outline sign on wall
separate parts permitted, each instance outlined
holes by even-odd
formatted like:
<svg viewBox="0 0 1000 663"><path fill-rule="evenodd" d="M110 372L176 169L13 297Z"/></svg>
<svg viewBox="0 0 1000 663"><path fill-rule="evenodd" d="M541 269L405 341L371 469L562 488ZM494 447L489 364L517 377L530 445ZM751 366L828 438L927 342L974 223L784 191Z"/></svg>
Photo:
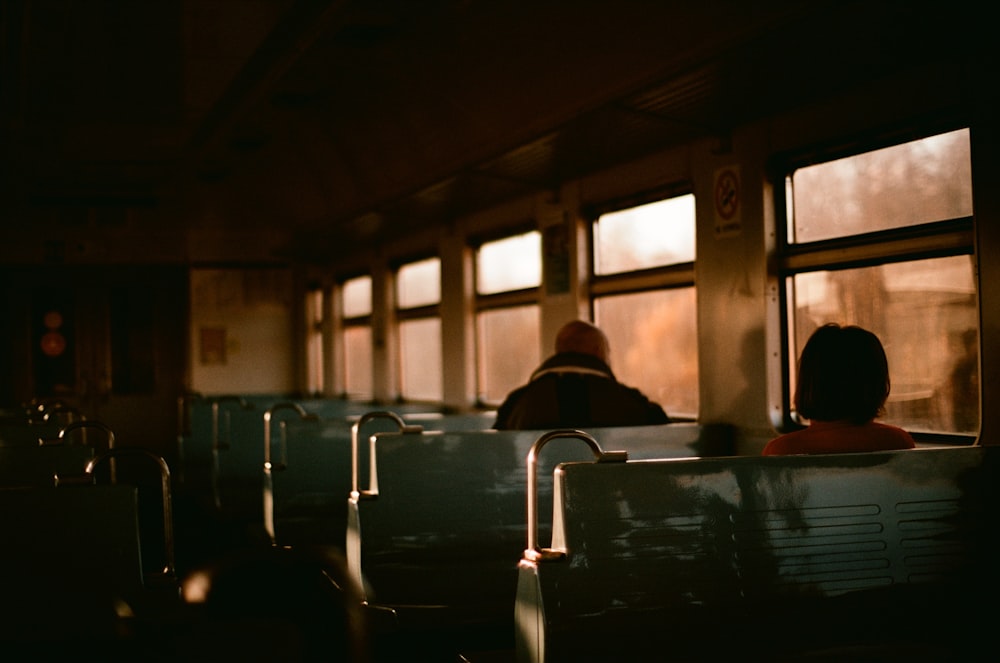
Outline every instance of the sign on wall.
<svg viewBox="0 0 1000 663"><path fill-rule="evenodd" d="M739 166L727 166L716 171L714 177L714 221L715 234L717 238L736 236L740 234L742 227L741 213L742 203L741 179Z"/></svg>

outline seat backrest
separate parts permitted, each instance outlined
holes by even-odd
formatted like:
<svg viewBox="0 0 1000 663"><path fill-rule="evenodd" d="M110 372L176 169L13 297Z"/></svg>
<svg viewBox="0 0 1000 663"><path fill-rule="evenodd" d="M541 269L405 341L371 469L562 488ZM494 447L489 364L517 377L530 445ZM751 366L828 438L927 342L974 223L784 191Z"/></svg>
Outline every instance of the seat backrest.
<svg viewBox="0 0 1000 663"><path fill-rule="evenodd" d="M347 519L346 501L351 489L352 423L349 419L297 420L284 421L273 435L271 454L273 468L264 478L264 511L265 529L277 545L322 544L343 548ZM366 434L399 429L392 420L378 418L366 423L361 432Z"/></svg>
<svg viewBox="0 0 1000 663"><path fill-rule="evenodd" d="M322 544L343 547L346 527L346 500L351 490L352 428L357 417L307 420L286 419L272 429L271 453L272 469L264 478L264 511L265 529L278 545ZM406 424L445 430L480 430L492 424L495 415L491 413L447 414L427 412L415 412L402 415ZM399 423L388 417L375 417L366 420L358 431L367 449L367 438L375 433L399 431ZM362 474L368 476L367 455L359 459Z"/></svg>
<svg viewBox="0 0 1000 663"><path fill-rule="evenodd" d="M420 434L381 433L374 437L377 495L360 495L350 503L347 549L348 563L359 584L366 588L369 603L393 608L405 624L409 606L432 606L438 624L454 620L455 624L494 623L511 626L517 563L525 543L526 459L533 445L545 431L485 431L427 432ZM592 433L605 449L624 449L636 457L690 457L702 430L695 424L668 424L660 426L593 429ZM539 460L541 471L550 473L559 462L593 458L591 450L577 438L558 439L546 446ZM551 485L540 487L540 500L551 499ZM541 523L541 531L547 532L547 523ZM362 493L373 486L361 485Z"/></svg>
<svg viewBox="0 0 1000 663"><path fill-rule="evenodd" d="M570 463L557 469L556 530L546 554L520 562L516 613L519 661L570 661L585 653L597 660L614 660L630 654L629 648L654 641L677 652L705 651L718 627L736 625L748 640L771 637L768 624L785 619L781 632L807 632L807 625L825 624L829 635L834 614L853 630L886 624L885 613L906 613L909 594L888 594L887 589L967 579L978 558L986 520L975 495L997 478L996 453L988 464L983 447L855 454L633 462L618 464ZM821 608L847 597L852 607L866 603L852 598L862 592L871 605L866 611ZM748 642L732 629L729 636L750 652ZM600 633L616 632L616 647L604 642Z"/></svg>
<svg viewBox="0 0 1000 663"><path fill-rule="evenodd" d="M213 468L216 506L226 515L260 524L265 517L263 511L262 476L265 457L265 413L272 411L271 427L272 447L278 442L274 438L280 434L279 425L283 422L290 422L301 418L295 410L278 407L282 405L298 406L311 418L323 418L324 413L336 427L346 423L349 429L351 424L373 410L370 404L332 399L328 401L315 399L303 403L286 399L267 402L258 397L249 401L253 408L227 406L219 412L213 456ZM433 408L409 404L399 406L400 412L415 413L430 413Z"/></svg>
<svg viewBox="0 0 1000 663"><path fill-rule="evenodd" d="M37 600L36 595L43 591L51 592L46 600L56 603L62 598L89 592L130 601L138 596L143 588L143 571L140 551L137 488L123 484L88 485L0 490L0 529L3 533L0 554L4 591L5 612L20 602L27 604Z"/></svg>

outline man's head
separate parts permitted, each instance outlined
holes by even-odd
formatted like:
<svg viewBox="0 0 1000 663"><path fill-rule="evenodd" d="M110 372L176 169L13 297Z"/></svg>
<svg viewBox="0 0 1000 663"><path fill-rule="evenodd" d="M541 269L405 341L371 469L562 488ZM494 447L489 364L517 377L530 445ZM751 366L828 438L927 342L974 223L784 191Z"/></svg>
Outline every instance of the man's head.
<svg viewBox="0 0 1000 663"><path fill-rule="evenodd" d="M555 345L556 353L572 352L590 355L596 357L605 363L609 363L610 355L610 348L608 340L604 333L597 327L587 322L580 320L574 320L564 325L557 334Z"/></svg>

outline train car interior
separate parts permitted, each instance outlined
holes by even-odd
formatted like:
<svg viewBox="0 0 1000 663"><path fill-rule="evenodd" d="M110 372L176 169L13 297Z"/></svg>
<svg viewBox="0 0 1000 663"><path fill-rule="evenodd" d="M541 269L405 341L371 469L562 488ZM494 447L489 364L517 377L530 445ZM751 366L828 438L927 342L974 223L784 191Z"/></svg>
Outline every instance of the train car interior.
<svg viewBox="0 0 1000 663"><path fill-rule="evenodd" d="M250 660L481 663L644 660L706 661L743 655L764 660L964 660L989 643L989 603L1000 586L994 561L1000 362L1000 145L997 44L986 4L893 0L616 0L3 0L0 4L0 524L4 594L0 611L0 659L39 651L113 661ZM868 328L883 344L890 376L879 420L912 436L913 450L765 457L770 439L809 426L796 397L799 356L814 330L828 322ZM662 406L669 423L498 430L505 398L545 366L565 322L594 323L608 337L608 374Z"/></svg>

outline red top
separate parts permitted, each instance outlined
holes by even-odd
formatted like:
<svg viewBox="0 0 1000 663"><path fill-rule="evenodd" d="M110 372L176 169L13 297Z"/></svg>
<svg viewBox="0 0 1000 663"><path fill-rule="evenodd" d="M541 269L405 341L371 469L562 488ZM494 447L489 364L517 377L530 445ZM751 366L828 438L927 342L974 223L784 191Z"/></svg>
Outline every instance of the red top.
<svg viewBox="0 0 1000 663"><path fill-rule="evenodd" d="M818 454L863 452L885 450L912 449L917 445L908 432L898 427L872 422L859 425L844 421L814 421L807 428L779 436L767 443L761 455Z"/></svg>

